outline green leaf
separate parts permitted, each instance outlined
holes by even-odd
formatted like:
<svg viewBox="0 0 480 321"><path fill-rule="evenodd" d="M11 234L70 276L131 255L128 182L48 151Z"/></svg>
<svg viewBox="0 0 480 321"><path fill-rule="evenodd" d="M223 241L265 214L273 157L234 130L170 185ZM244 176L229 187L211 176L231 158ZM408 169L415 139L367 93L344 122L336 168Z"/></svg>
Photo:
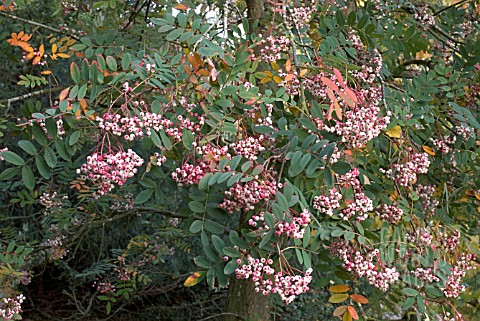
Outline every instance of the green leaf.
<svg viewBox="0 0 480 321"><path fill-rule="evenodd" d="M35 158L35 163L38 170L41 176L46 179L50 179L51 175L51 170L48 166L43 157L39 155L38 154Z"/></svg>
<svg viewBox="0 0 480 321"><path fill-rule="evenodd" d="M152 140L152 141L156 147L161 148L162 146L162 144L159 136L155 130L151 130L150 133L150 137Z"/></svg>
<svg viewBox="0 0 480 321"><path fill-rule="evenodd" d="M218 236L216 235L212 235L212 242L216 250L221 254L223 253L223 249L225 248L225 244L222 239Z"/></svg>
<svg viewBox="0 0 480 321"><path fill-rule="evenodd" d="M182 132L182 142L186 149L187 148L188 150L192 150L193 148L194 137L192 132L189 130L184 128Z"/></svg>
<svg viewBox="0 0 480 321"><path fill-rule="evenodd" d="M45 151L44 156L46 162L50 168L54 168L57 164L57 157L54 151L49 147L45 147Z"/></svg>
<svg viewBox="0 0 480 321"><path fill-rule="evenodd" d="M231 243L241 249L248 249L249 247L249 245L247 241L241 238L235 230L231 230L229 234L229 236Z"/></svg>
<svg viewBox="0 0 480 321"><path fill-rule="evenodd" d="M162 142L166 149L170 150L172 148L171 141L167 134L166 134L164 130L161 130L160 133L160 135Z"/></svg>
<svg viewBox="0 0 480 321"><path fill-rule="evenodd" d="M151 197L154 191L153 189L148 189L141 191L135 198L135 204L142 204L148 201Z"/></svg>
<svg viewBox="0 0 480 321"><path fill-rule="evenodd" d="M232 260L226 264L224 268L224 274L229 275L233 273L236 269L238 266L238 265L235 260Z"/></svg>
<svg viewBox="0 0 480 321"><path fill-rule="evenodd" d="M106 59L106 63L108 68L112 71L116 71L118 67L115 58L111 56L107 56Z"/></svg>
<svg viewBox="0 0 480 321"><path fill-rule="evenodd" d="M31 155L36 155L37 151L36 147L29 141L25 140L22 140L18 142L19 147L20 147L26 152Z"/></svg>
<svg viewBox="0 0 480 321"><path fill-rule="evenodd" d="M333 294L329 299L328 301L331 303L340 303L348 299L349 298L349 294L343 293L336 293L338 294Z"/></svg>
<svg viewBox="0 0 480 321"><path fill-rule="evenodd" d="M426 307L424 302L424 298L421 295L417 295L416 298L417 306L419 310L420 313L425 314L426 312Z"/></svg>
<svg viewBox="0 0 480 321"><path fill-rule="evenodd" d="M237 258L241 256L241 255L240 251L232 247L224 247L223 250L223 254L230 257L235 258Z"/></svg>
<svg viewBox="0 0 480 321"><path fill-rule="evenodd" d="M72 79L75 83L79 83L80 82L80 78L81 76L80 71L78 65L74 62L72 62L70 66L70 74Z"/></svg>
<svg viewBox="0 0 480 321"><path fill-rule="evenodd" d="M32 170L30 166L24 166L22 169L22 179L24 184L28 189L33 190L35 186L35 178Z"/></svg>
<svg viewBox="0 0 480 321"><path fill-rule="evenodd" d="M260 250L262 248L269 242L273 235L275 231L275 229L270 229L268 233L264 236L263 236L262 240L259 245Z"/></svg>
<svg viewBox="0 0 480 321"><path fill-rule="evenodd" d="M197 233L201 231L203 227L203 222L200 220L195 220L191 225L189 229L191 233Z"/></svg>
<svg viewBox="0 0 480 321"><path fill-rule="evenodd" d="M1 157L7 162L12 164L15 165L21 166L25 165L25 162L22 157L21 157L17 154L11 151L2 151L4 152L0 152Z"/></svg>
<svg viewBox="0 0 480 321"><path fill-rule="evenodd" d="M11 167L13 168L8 168L1 172L0 175L0 181L11 179L13 177L17 175L20 170L20 168L18 167Z"/></svg>
<svg viewBox="0 0 480 321"><path fill-rule="evenodd" d="M195 213L203 213L205 210L205 204L198 201L191 201L190 203L189 201L189 206L190 210L191 210Z"/></svg>
<svg viewBox="0 0 480 321"><path fill-rule="evenodd" d="M225 229L224 228L223 226L215 222L208 219L206 219L204 223L205 229L210 232L214 234L219 234L223 233Z"/></svg>
<svg viewBox="0 0 480 321"><path fill-rule="evenodd" d="M184 31L184 29L183 28L173 29L170 33L167 34L166 39L168 41L173 41L179 37Z"/></svg>
<svg viewBox="0 0 480 321"><path fill-rule="evenodd" d="M412 288L404 288L403 290L402 288L402 293L408 296L416 296L418 295L418 291Z"/></svg>
<svg viewBox="0 0 480 321"><path fill-rule="evenodd" d="M234 106L233 102L230 100L224 99L220 99L216 101L216 105L217 105L224 108L230 108Z"/></svg>
<svg viewBox="0 0 480 321"><path fill-rule="evenodd" d="M32 127L32 131L34 138L40 145L45 146L47 145L48 141L44 131L43 130L38 124L34 124Z"/></svg>
<svg viewBox="0 0 480 321"><path fill-rule="evenodd" d="M324 179L325 183L328 187L332 187L333 185L333 175L330 169L331 168L326 167L324 170Z"/></svg>
<svg viewBox="0 0 480 321"><path fill-rule="evenodd" d="M341 161L335 162L337 163L332 164L331 169L336 173L342 175L347 174L351 169L350 165L348 163Z"/></svg>
<svg viewBox="0 0 480 321"><path fill-rule="evenodd" d="M122 64L122 69L125 70L130 66L131 61L131 57L130 53L126 52L122 57L122 59L121 66Z"/></svg>
<svg viewBox="0 0 480 321"><path fill-rule="evenodd" d="M243 178L243 174L242 173L238 173L234 175L229 178L227 182L227 186L230 187L234 185L242 176Z"/></svg>

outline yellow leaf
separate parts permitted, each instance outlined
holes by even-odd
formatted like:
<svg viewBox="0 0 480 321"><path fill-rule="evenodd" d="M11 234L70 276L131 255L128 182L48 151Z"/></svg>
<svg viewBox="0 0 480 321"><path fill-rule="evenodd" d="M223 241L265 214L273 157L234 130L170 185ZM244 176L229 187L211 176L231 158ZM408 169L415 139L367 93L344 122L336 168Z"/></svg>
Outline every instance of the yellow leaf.
<svg viewBox="0 0 480 321"><path fill-rule="evenodd" d="M428 154L432 156L435 156L435 151L431 148L427 146L422 146L423 150Z"/></svg>
<svg viewBox="0 0 480 321"><path fill-rule="evenodd" d="M397 125L392 128L393 129L388 130L385 134L390 137L393 138L400 138L402 133L402 130L400 126L398 125Z"/></svg>
<svg viewBox="0 0 480 321"><path fill-rule="evenodd" d="M333 313L334 316L340 316L344 314L347 309L347 306L343 305L344 306L340 306L335 309Z"/></svg>
<svg viewBox="0 0 480 321"><path fill-rule="evenodd" d="M330 303L340 303L348 299L349 297L349 295L345 293L338 293L340 294L335 294L330 297L329 300Z"/></svg>
<svg viewBox="0 0 480 321"><path fill-rule="evenodd" d="M54 43L52 46L52 53L55 54L57 50L57 45Z"/></svg>
<svg viewBox="0 0 480 321"><path fill-rule="evenodd" d="M274 75L273 80L278 84L282 83L283 80L279 76L275 76Z"/></svg>
<svg viewBox="0 0 480 321"><path fill-rule="evenodd" d="M307 69L303 69L302 71L301 69L299 76L302 77L309 71Z"/></svg>
<svg viewBox="0 0 480 321"><path fill-rule="evenodd" d="M276 71L280 69L277 63L273 62L269 63L271 64L272 69Z"/></svg>
<svg viewBox="0 0 480 321"><path fill-rule="evenodd" d="M195 285L199 283L203 278L205 274L205 271L200 271L194 273L187 278L183 285L186 287L190 287Z"/></svg>
<svg viewBox="0 0 480 321"><path fill-rule="evenodd" d="M342 321L352 321L352 317L349 311L347 310L343 316Z"/></svg>
<svg viewBox="0 0 480 321"><path fill-rule="evenodd" d="M261 79L260 84L264 84L272 80L272 78L268 77Z"/></svg>
<svg viewBox="0 0 480 321"><path fill-rule="evenodd" d="M329 291L334 292L336 292L341 293L346 292L350 290L350 287L348 285L338 284L340 285L335 285L329 288Z"/></svg>

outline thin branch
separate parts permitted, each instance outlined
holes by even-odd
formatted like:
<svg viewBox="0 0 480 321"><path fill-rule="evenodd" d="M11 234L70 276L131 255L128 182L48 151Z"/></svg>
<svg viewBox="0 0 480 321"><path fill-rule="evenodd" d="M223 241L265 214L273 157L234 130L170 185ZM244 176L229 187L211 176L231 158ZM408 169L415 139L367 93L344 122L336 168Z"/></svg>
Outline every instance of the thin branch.
<svg viewBox="0 0 480 321"><path fill-rule="evenodd" d="M46 29L57 33L66 34L72 38L78 40L80 39L77 36L70 34L57 28L51 27L47 25L33 21L16 16L10 14L2 11L0 11L0 14L13 20L23 22L32 25Z"/></svg>
<svg viewBox="0 0 480 321"><path fill-rule="evenodd" d="M434 13L433 12L433 16L439 15L441 13L452 8L457 6L462 5L470 0L463 0L461 1L460 1L451 5L445 7L439 10Z"/></svg>
<svg viewBox="0 0 480 321"><path fill-rule="evenodd" d="M232 315L236 317L236 318L241 320L244 321L248 320L244 317L240 315L234 313L228 312L223 312L225 313L214 314L216 315L209 316L198 321L204 321L219 317L220 316Z"/></svg>

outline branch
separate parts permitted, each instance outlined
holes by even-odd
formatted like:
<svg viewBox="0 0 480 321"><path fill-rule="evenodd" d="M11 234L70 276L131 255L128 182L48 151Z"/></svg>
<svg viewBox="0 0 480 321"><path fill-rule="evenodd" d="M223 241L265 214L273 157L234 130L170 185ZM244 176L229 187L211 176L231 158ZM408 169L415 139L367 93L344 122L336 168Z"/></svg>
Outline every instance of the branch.
<svg viewBox="0 0 480 321"><path fill-rule="evenodd" d="M0 100L0 107L3 107L5 102L7 107L7 111L8 111L12 103L26 99L37 95L41 95L46 93L50 93L54 92L59 91L63 88L61 87L52 87L54 88L49 88L29 93L19 96L3 100ZM2 13L1 10L0 13Z"/></svg>
<svg viewBox="0 0 480 321"><path fill-rule="evenodd" d="M0 14L13 20L23 22L32 25L46 29L54 32L63 34L67 34L68 33L57 28L51 27L47 25L33 21L16 16L10 14L2 11L0 11ZM77 36L70 34L67 35L74 39L79 40Z"/></svg>
<svg viewBox="0 0 480 321"><path fill-rule="evenodd" d="M445 7L434 13L433 12L433 16L439 15L441 13L451 8L464 4L464 3L470 1L468 0L464 0L460 1L451 5Z"/></svg>

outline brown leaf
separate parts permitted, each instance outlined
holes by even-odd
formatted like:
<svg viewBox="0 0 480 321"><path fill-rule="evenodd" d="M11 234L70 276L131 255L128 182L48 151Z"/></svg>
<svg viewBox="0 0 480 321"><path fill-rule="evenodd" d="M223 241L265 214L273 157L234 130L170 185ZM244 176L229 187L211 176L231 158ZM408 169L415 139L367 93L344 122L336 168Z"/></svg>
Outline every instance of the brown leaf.
<svg viewBox="0 0 480 321"><path fill-rule="evenodd" d="M189 7L187 5L183 4L179 4L174 7L174 8L178 10L184 10L184 11L189 9Z"/></svg>
<svg viewBox="0 0 480 321"><path fill-rule="evenodd" d="M66 88L60 92L59 96L59 100L61 101L67 98L69 91L70 88L68 87Z"/></svg>

